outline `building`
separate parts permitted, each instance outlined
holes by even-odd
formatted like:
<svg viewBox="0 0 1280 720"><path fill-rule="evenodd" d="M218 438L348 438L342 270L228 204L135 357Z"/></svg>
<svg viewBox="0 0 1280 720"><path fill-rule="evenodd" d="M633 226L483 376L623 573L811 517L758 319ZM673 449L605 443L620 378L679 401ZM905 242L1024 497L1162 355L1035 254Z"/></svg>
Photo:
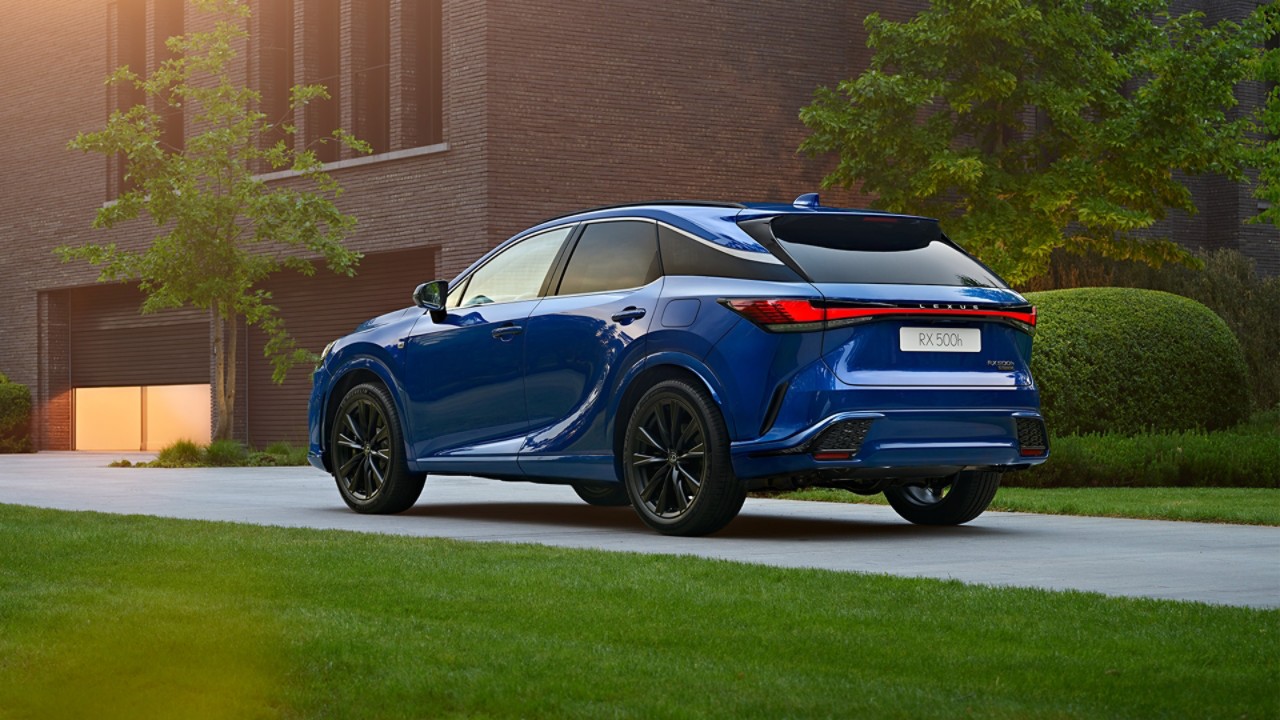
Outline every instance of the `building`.
<svg viewBox="0 0 1280 720"><path fill-rule="evenodd" d="M886 15L905 17L913 7L895 3L754 1L641 3L495 0L252 0L250 36L237 61L245 79L262 92L267 113L284 113L284 89L295 83L324 82L334 97L293 119L304 142L342 126L373 143L375 154L356 158L336 151L323 157L346 191L340 205L360 222L348 244L366 255L357 277L282 275L268 283L290 331L313 351L367 317L406 305L416 283L453 276L485 250L539 219L587 206L654 198L785 199L816 188L828 165L794 153L805 132L796 115L816 87L849 76L868 61L862 18L879 4ZM51 252L58 245L105 241L136 247L154 234L144 222L109 232L90 229L93 213L120 190L119 164L65 149L74 134L99 128L112 108L131 107L140 97L102 84L107 71L121 64L152 68L165 57L164 38L197 28L203 17L177 0L47 0L12 4L0 33L0 111L7 134L0 187L0 370L33 390L35 440L39 449L154 449L179 435L208 436L211 363L208 318L193 309L139 316L140 293L130 286L97 284L97 269L82 263L62 264ZM273 385L259 335L249 328L240 341L236 433L250 444L304 440L309 368L295 368L284 385ZM1181 224L1176 234L1212 245L1275 251L1275 239L1238 228L1249 211L1248 189L1221 183L1201 189L1215 209ZM165 119L169 142L179 143L187 120L179 115ZM1208 3L1234 14L1253 0ZM857 204L859 197L836 193L832 202Z"/></svg>

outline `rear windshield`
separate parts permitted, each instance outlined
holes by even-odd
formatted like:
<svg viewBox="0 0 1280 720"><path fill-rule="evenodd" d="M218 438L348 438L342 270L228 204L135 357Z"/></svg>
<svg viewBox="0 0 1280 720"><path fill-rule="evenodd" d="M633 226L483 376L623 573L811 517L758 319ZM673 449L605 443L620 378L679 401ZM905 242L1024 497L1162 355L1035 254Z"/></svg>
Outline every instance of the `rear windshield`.
<svg viewBox="0 0 1280 720"><path fill-rule="evenodd" d="M933 220L879 216L800 215L783 215L772 220L771 229L780 246L814 283L918 284L956 286L1007 287L1002 281L977 261L944 238L937 223Z"/></svg>

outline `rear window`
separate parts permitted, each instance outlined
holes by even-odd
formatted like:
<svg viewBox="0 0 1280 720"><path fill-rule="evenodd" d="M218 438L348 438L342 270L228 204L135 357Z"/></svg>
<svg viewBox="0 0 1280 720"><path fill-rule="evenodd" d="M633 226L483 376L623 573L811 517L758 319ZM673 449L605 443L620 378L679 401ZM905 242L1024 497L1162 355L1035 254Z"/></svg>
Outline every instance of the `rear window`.
<svg viewBox="0 0 1280 720"><path fill-rule="evenodd" d="M1007 287L1002 281L973 258L944 238L937 223L933 220L879 216L785 215L771 220L772 233L785 252L813 283L833 283L916 284L956 286Z"/></svg>

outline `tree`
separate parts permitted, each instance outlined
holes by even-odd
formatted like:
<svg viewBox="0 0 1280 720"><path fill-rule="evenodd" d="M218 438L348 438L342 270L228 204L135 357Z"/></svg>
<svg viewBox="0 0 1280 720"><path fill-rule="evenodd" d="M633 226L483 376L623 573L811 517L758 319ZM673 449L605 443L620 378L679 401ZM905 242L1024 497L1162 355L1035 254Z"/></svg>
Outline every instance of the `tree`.
<svg viewBox="0 0 1280 720"><path fill-rule="evenodd" d="M1254 78L1264 84L1266 94L1257 115L1260 134L1260 138L1254 152L1252 165L1259 171L1254 196L1270 205L1252 220L1280 226L1280 47L1274 46L1280 33L1280 5L1274 4L1259 7L1258 14L1265 36L1270 39L1268 47L1259 53L1253 64Z"/></svg>
<svg viewBox="0 0 1280 720"><path fill-rule="evenodd" d="M312 258L322 258L333 272L352 276L361 255L343 247L356 219L340 212L333 201L342 194L339 184L324 171L312 148L293 149L286 140L295 128L260 112L260 93L232 81L231 69L250 9L240 0L194 0L195 6L217 18L211 30L170 38L166 44L173 55L146 78L125 65L108 76L108 84L134 85L156 106L185 109L196 130L179 149L162 144L162 117L144 104L111 114L103 130L76 135L69 148L124 158L127 186L116 199L96 212L94 228L112 228L146 215L160 232L141 250L123 249L112 243L57 248L62 260L83 259L101 267L99 282L136 280L145 295L142 313L189 305L208 310L214 358L213 389L216 411L215 439L230 438L236 395L237 328L241 320L260 329L268 336L263 353L273 361L275 382L281 382L290 366L313 356L291 339L269 293L257 286L271 274L286 268L309 276L315 272ZM322 85L308 85L291 88L291 109L328 95ZM293 169L302 182L270 186L254 173L264 169ZM368 146L340 130L327 139L367 153Z"/></svg>
<svg viewBox="0 0 1280 720"><path fill-rule="evenodd" d="M890 22L873 13L865 21L874 55L868 71L833 88L821 88L799 116L811 131L800 149L816 155L834 152L840 161L824 185L860 188L885 209L944 218L950 235L1016 283L1042 273L1056 247L1154 263L1190 260L1185 250L1148 230L1171 210L1196 211L1185 177L1209 172L1243 180L1252 117L1231 118L1236 84L1243 80L1260 40L1262 11L1245 23L1224 22L1208 26L1200 14L1169 15L1169 0L937 0L907 23Z"/></svg>

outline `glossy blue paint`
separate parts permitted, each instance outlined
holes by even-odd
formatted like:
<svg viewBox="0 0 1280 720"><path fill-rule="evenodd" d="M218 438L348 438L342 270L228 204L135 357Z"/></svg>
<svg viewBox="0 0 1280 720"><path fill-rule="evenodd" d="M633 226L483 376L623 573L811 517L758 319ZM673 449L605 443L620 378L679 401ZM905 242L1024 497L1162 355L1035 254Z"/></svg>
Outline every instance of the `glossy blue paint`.
<svg viewBox="0 0 1280 720"><path fill-rule="evenodd" d="M698 379L726 419L735 473L744 479L827 471L890 474L913 469L1016 468L1043 462L1047 455L1021 456L1015 417L1039 418L1039 395L1029 369L1033 336L1013 323L959 318L940 321L948 327L980 330L983 350L975 353L911 353L898 350L898 330L923 322L918 318L885 318L845 327L805 332L768 332L721 303L725 299L782 298L869 303L960 303L978 308L1026 303L1015 291L999 287L792 282L670 273L642 287L572 295L555 295L557 275L551 274L540 298L453 308L439 318L413 307L376 317L334 344L315 373L309 411L311 463L321 468L330 443L330 417L355 372L368 373L390 388L405 430L405 451L412 471L562 482L619 480L614 450L627 405L654 371L678 372ZM814 198L798 205L703 206L657 205L606 208L553 219L519 233L478 260L450 284L455 292L470 275L515 242L544 230L618 218L639 219L672 228L738 260L781 266L770 250L741 228L739 221L811 213L885 217L883 213L822 208ZM843 460L816 460L810 452L797 452L833 423L855 418L874 421L857 455Z"/></svg>

